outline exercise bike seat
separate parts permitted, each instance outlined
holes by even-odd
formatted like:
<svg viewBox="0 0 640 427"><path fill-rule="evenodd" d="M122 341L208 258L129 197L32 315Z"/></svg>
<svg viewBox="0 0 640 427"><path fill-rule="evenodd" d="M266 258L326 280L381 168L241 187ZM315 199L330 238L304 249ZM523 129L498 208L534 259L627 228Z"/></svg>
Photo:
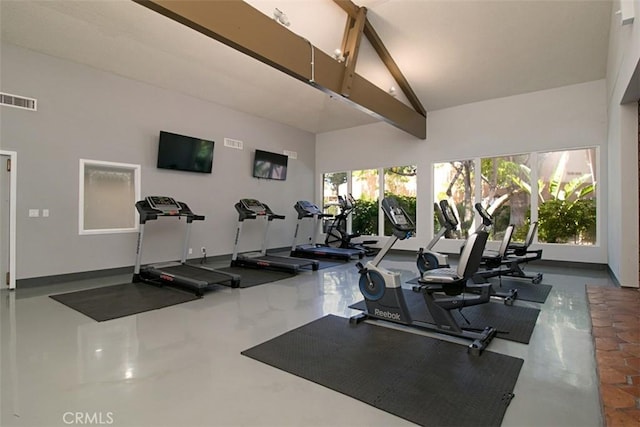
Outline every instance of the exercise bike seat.
<svg viewBox="0 0 640 427"><path fill-rule="evenodd" d="M458 274L457 269L449 268L438 268L436 269L428 270L423 273L422 277L417 280L420 282L428 283L430 282L441 283L445 283L458 281L462 279Z"/></svg>
<svg viewBox="0 0 640 427"><path fill-rule="evenodd" d="M422 283L427 283L431 284L440 283L446 285L455 283L464 285L467 280L478 270L488 236L488 232L480 231L469 236L464 248L457 268L439 268L425 271L418 281Z"/></svg>

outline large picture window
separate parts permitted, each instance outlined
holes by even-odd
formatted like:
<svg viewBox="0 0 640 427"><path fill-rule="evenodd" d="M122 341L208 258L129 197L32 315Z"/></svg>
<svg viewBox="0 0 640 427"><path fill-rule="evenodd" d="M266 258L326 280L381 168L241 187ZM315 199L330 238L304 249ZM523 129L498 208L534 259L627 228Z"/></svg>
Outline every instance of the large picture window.
<svg viewBox="0 0 640 427"><path fill-rule="evenodd" d="M512 240L517 241L523 241L527 233L531 207L531 178L530 155L525 155L517 155L487 158L481 159L481 172L482 204L494 218L494 224L491 230L490 237L494 240L502 240L506 229L511 223L517 227Z"/></svg>
<svg viewBox="0 0 640 427"><path fill-rule="evenodd" d="M348 192L347 186L348 174L347 172L332 172L323 174L323 211L328 214L337 215L340 211L338 199L339 196L345 196Z"/></svg>
<svg viewBox="0 0 640 427"><path fill-rule="evenodd" d="M380 196L379 191L380 187L379 182L379 169L367 169L367 170L352 171L352 194L355 200L354 209L352 217L352 232L364 235L378 235L379 231L379 206L378 201Z"/></svg>
<svg viewBox="0 0 640 427"><path fill-rule="evenodd" d="M412 165L338 172L323 173L323 197L322 201L324 212L333 215L340 213L339 202L339 197L347 198L353 196L353 210L348 222L348 232L368 236L387 235L391 235L390 225L379 219L384 217L379 206L379 202L383 197L392 196L396 198L412 219L417 224L416 206L417 198L417 167ZM381 224L384 224L384 230L380 229Z"/></svg>
<svg viewBox="0 0 640 427"><path fill-rule="evenodd" d="M416 166L399 166L397 167L388 167L383 170L384 176L383 187L384 197L394 196L417 226L416 204L417 200L417 170ZM392 234L392 229L389 221L386 217L384 220L384 235L388 236Z"/></svg>
<svg viewBox="0 0 640 427"><path fill-rule="evenodd" d="M475 160L461 160L434 164L434 202L438 203L440 200L447 199L450 205L457 213L459 219L461 234L460 238L466 238L474 225L475 212L473 207L475 202ZM439 226L435 226L434 232L436 232Z"/></svg>
<svg viewBox="0 0 640 427"><path fill-rule="evenodd" d="M523 154L439 163L434 164L434 203L446 198L457 210L461 224L462 234L459 238L466 238L474 227L474 203L481 202L494 218L494 225L491 231L491 239L501 240L508 224L516 225L513 241L523 241L532 222L538 221L537 241L547 243L586 245L597 245L597 148L570 150ZM480 165L480 177L475 177L475 166Z"/></svg>
<svg viewBox="0 0 640 427"><path fill-rule="evenodd" d="M136 201L140 199L140 165L129 164L80 159L79 188L79 234L97 234L131 232L137 231L137 215L135 207Z"/></svg>
<svg viewBox="0 0 640 427"><path fill-rule="evenodd" d="M556 243L567 243L585 245L594 245L596 241L596 188L597 176L595 147L577 150L538 153L538 219L539 223L538 238L539 242Z"/></svg>

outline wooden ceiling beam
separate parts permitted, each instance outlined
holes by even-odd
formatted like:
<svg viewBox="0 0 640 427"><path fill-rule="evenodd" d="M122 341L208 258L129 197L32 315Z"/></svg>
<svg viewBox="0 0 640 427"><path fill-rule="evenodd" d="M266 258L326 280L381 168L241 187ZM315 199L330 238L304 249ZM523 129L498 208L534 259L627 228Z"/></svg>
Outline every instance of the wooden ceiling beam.
<svg viewBox="0 0 640 427"><path fill-rule="evenodd" d="M416 111L425 116L426 116L426 111L405 77L378 35L370 21L366 19L364 30L365 35L380 58L408 100ZM350 19L355 19L360 9L364 9L363 7L359 7L350 0L334 0L334 2L342 8L347 14Z"/></svg>
<svg viewBox="0 0 640 427"><path fill-rule="evenodd" d="M366 21L366 8L360 8L355 18L348 16L345 32L345 36L342 44L343 48L343 54L345 65L344 76L341 91L342 96L349 97L351 92L360 45Z"/></svg>
<svg viewBox="0 0 640 427"><path fill-rule="evenodd" d="M311 42L297 35L256 9L241 0L202 1L198 0L132 0L142 5L277 69L297 79L313 86L343 101L420 139L426 139L426 115L421 114L403 103L357 74L353 72L348 98L341 95L343 89L345 65L314 47Z"/></svg>

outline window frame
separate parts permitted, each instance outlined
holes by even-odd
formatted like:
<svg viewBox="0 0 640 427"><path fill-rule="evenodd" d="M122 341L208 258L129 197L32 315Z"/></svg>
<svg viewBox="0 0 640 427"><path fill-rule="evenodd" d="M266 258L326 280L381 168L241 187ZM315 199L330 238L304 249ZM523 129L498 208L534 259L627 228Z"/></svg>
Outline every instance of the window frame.
<svg viewBox="0 0 640 427"><path fill-rule="evenodd" d="M537 244L562 247L587 248L596 248L602 246L602 232L601 228L602 216L602 208L601 210L602 199L601 194L602 170L600 146L596 145L590 145L526 152L521 152L497 154L486 156L470 158L465 160L473 160L476 164L476 166L480 171L482 159L487 159L499 157L526 155L530 155L530 164L531 170L530 181L531 190L530 211L530 221L538 221L539 208L538 191L538 170L539 154L546 153L585 150L593 149L595 152L594 161L595 175L601 179L596 180L595 194L596 202L596 236L594 244L578 244L569 242L563 243L552 243L539 241L537 232L532 243ZM431 204L437 202L435 189L432 184L435 182L436 164L448 163L459 160L442 160L431 162L431 173L432 179ZM481 179L480 174L475 174L474 203L482 201ZM473 227L478 220L479 215L475 213L475 221Z"/></svg>
<svg viewBox="0 0 640 427"><path fill-rule="evenodd" d="M141 198L141 165L125 163L87 159L79 159L79 182L78 225L78 231L79 235L98 235L139 232L139 223L137 213L133 208L133 227L123 228L111 228L89 229L85 228L85 175L87 167L95 166L104 167L109 167L128 170L133 172L133 177L134 181L133 185L134 195L132 206Z"/></svg>

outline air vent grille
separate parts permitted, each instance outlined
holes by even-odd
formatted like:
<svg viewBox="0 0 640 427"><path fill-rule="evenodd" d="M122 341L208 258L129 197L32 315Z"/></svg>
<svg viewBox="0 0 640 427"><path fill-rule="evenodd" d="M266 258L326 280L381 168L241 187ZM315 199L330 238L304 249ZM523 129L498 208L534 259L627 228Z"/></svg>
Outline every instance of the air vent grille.
<svg viewBox="0 0 640 427"><path fill-rule="evenodd" d="M241 150L243 149L243 141L229 138L224 138L224 146Z"/></svg>
<svg viewBox="0 0 640 427"><path fill-rule="evenodd" d="M35 111L37 110L37 100L32 98L25 97L11 94L0 92L0 105L10 106L11 107Z"/></svg>

